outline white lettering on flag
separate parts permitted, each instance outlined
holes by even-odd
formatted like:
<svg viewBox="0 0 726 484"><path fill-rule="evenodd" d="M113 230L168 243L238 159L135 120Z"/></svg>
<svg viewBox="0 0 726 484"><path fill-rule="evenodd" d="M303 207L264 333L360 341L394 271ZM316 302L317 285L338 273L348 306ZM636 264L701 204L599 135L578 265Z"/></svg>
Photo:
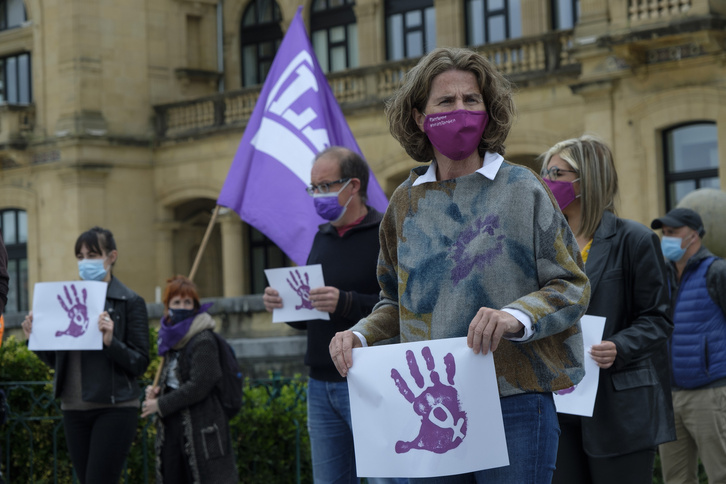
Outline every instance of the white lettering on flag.
<svg viewBox="0 0 726 484"><path fill-rule="evenodd" d="M309 125L319 116L309 105L300 113L294 111L291 106L309 91L318 92L319 87L312 70L313 62L308 51L301 51L287 66L273 87L265 103L265 110L284 119L297 129L300 134L294 132L282 124L271 119L264 114L258 130L250 142L257 149L276 159L290 170L306 184L310 183L310 163L316 154L330 145L329 136L326 128L316 129ZM283 84L294 76L295 77L283 91L278 94ZM301 133L315 148L314 152L304 140L299 138Z"/></svg>

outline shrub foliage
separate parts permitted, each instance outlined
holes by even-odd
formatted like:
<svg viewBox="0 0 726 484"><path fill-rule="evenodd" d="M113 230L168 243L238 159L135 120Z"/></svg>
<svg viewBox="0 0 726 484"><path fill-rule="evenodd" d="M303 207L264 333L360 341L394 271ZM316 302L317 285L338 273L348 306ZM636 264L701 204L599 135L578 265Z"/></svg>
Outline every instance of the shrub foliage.
<svg viewBox="0 0 726 484"><path fill-rule="evenodd" d="M10 337L0 346L0 386L8 396L9 420L0 430L2 449L0 463L7 482L64 483L76 483L65 441L59 402L52 397L52 371L29 350L24 343ZM299 376L291 380L271 377L267 380L245 381L243 409L230 423L241 483L312 483L312 472L306 410L306 381ZM131 449L123 482L141 483L154 481L154 452L155 426L151 419L139 419L137 437ZM151 330L150 335L152 361L144 377L144 386L151 382L160 362L156 354L156 330Z"/></svg>

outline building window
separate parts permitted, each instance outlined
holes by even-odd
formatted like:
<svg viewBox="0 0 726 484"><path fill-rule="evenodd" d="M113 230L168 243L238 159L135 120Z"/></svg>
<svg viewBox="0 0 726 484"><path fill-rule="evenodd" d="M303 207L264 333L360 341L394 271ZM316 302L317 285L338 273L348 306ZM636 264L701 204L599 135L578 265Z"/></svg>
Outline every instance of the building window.
<svg viewBox="0 0 726 484"><path fill-rule="evenodd" d="M3 30L21 26L27 19L23 0L0 0L0 30Z"/></svg>
<svg viewBox="0 0 726 484"><path fill-rule="evenodd" d="M32 102L31 76L30 53L26 53L18 55L0 58L0 74L2 78L0 80L0 102L4 102L10 104L28 104Z"/></svg>
<svg viewBox="0 0 726 484"><path fill-rule="evenodd" d="M436 27L433 0L388 0L385 5L387 49L387 60L397 60L422 56L436 47Z"/></svg>
<svg viewBox="0 0 726 484"><path fill-rule="evenodd" d="M689 193L700 188L720 188L718 168L719 164L717 132L716 124L709 122L700 122L677 127L664 132L665 183L666 207L667 211L673 208Z"/></svg>
<svg viewBox="0 0 726 484"><path fill-rule="evenodd" d="M27 249L27 216L25 211L14 209L0 210L0 231L3 237L8 256L8 263L9 285L8 300L5 313L28 312L28 272Z"/></svg>
<svg viewBox="0 0 726 484"><path fill-rule="evenodd" d="M466 0L467 44L473 46L499 42L512 38L521 38L521 9L520 0Z"/></svg>
<svg viewBox="0 0 726 484"><path fill-rule="evenodd" d="M241 29L242 85L247 86L257 85L263 83L270 68L275 55L283 37L280 23L282 19L279 7L274 0L253 0L243 14Z"/></svg>
<svg viewBox="0 0 726 484"><path fill-rule="evenodd" d="M578 20L580 15L580 0L552 0L551 4L552 10L552 22L553 30L558 30L573 29Z"/></svg>
<svg viewBox="0 0 726 484"><path fill-rule="evenodd" d="M316 56L324 72L334 72L358 66L358 39L356 19L353 7L355 3L354 0L314 0L311 12L311 22L312 42Z"/></svg>
<svg viewBox="0 0 726 484"><path fill-rule="evenodd" d="M262 294L268 284L263 270L267 269L292 266L292 261L286 256L284 252L262 233L253 227L249 225L250 255L250 288L251 294Z"/></svg>

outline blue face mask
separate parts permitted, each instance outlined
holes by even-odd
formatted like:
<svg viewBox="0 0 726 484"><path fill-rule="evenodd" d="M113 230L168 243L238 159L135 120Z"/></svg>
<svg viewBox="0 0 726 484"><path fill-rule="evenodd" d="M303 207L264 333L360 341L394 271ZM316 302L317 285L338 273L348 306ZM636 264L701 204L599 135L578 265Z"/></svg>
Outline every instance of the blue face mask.
<svg viewBox="0 0 726 484"><path fill-rule="evenodd" d="M79 276L82 280L97 281L101 281L107 276L107 271L104 266L104 259L84 259L78 261Z"/></svg>
<svg viewBox="0 0 726 484"><path fill-rule="evenodd" d="M676 237L663 236L661 242L661 246L664 257L669 260L675 262L679 261L683 256L687 250L688 246L685 248L681 248L683 240L682 238Z"/></svg>

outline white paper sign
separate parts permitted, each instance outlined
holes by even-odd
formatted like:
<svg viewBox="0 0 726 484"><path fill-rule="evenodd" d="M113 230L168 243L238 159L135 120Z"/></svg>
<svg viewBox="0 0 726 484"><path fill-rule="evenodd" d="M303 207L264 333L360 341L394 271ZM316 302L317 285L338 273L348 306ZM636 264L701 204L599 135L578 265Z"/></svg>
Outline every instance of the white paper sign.
<svg viewBox="0 0 726 484"><path fill-rule="evenodd" d="M348 379L357 471L359 476L378 477L429 477L460 474L509 465L508 455L492 353L475 355L463 337L353 349L353 364L348 375Z"/></svg>
<svg viewBox="0 0 726 484"><path fill-rule="evenodd" d="M592 345L601 344L606 318L587 315L582 317L581 323L585 352L584 364L585 374L583 380L572 389L562 390L554 394L554 400L557 412L588 417L592 417L599 381L600 369L587 351Z"/></svg>
<svg viewBox="0 0 726 484"><path fill-rule="evenodd" d="M314 309L310 300L310 290L324 286L322 268L320 264L287 268L268 269L264 271L269 283L270 287L278 291L283 302L283 307L273 310L272 323L302 321L320 319L329 320L329 313Z"/></svg>
<svg viewBox="0 0 726 484"><path fill-rule="evenodd" d="M105 306L107 283L96 281L67 281L65 282L56 282L36 283L34 287L33 306L33 325L28 344L29 350L102 350L102 334L98 327L98 319Z"/></svg>

